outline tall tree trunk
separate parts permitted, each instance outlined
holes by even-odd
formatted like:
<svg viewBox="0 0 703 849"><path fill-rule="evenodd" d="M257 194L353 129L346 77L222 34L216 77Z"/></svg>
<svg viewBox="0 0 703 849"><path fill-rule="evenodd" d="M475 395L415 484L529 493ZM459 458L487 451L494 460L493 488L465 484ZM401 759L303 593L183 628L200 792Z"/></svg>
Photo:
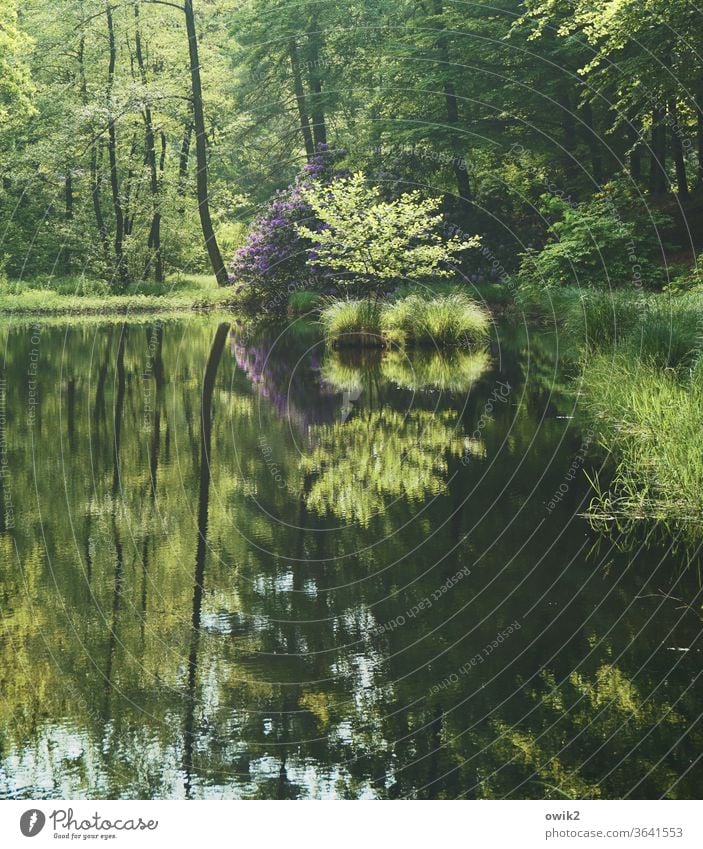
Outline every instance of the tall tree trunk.
<svg viewBox="0 0 703 849"><path fill-rule="evenodd" d="M188 171L193 124L189 121L185 127L179 155L179 166L178 195L183 196L186 192L186 184Z"/></svg>
<svg viewBox="0 0 703 849"><path fill-rule="evenodd" d="M307 112L303 85L298 58L297 46L294 38L289 39L289 53L294 86L294 90L298 111L301 132L306 152L308 163L314 155L314 144L309 122L309 118Z"/></svg>
<svg viewBox="0 0 703 849"><path fill-rule="evenodd" d="M209 207L208 172L206 140L197 38L192 0L185 0L184 7L189 48L194 124L196 139L197 182L197 196L202 230L212 268L219 285L228 285L229 279L215 235Z"/></svg>
<svg viewBox="0 0 703 849"><path fill-rule="evenodd" d="M699 186L703 186L703 82L699 89L698 98L696 99L695 108L697 119L697 144L698 158L697 181Z"/></svg>
<svg viewBox="0 0 703 849"><path fill-rule="evenodd" d="M312 20L308 32L308 55L309 63L308 72L311 95L310 101L311 105L312 129L315 149L327 144L327 135L324 108L322 100L322 82L320 71L321 39L316 6L313 10Z"/></svg>
<svg viewBox="0 0 703 849"><path fill-rule="evenodd" d="M587 101L583 105L581 110L584 124L585 124L584 131L585 140L589 150L591 162L592 175L595 183L599 187L603 182L603 169L598 140L594 127L593 114L591 103Z"/></svg>
<svg viewBox="0 0 703 849"><path fill-rule="evenodd" d="M64 182L65 212L65 220L70 223L74 218L74 199L72 175L69 167ZM71 258L72 250L69 244L64 243L60 249L62 265L65 273L70 273L71 269Z"/></svg>
<svg viewBox="0 0 703 849"><path fill-rule="evenodd" d="M453 82L446 77L450 69L449 44L444 30L443 7L441 0L436 0L434 8L443 28L437 41L437 45L440 61L444 65L443 84L447 121L452 129L451 142L453 155L452 164L457 186L458 194L460 201L460 207L464 212L468 212L472 195L470 182L465 160L463 156L462 145L458 134L459 126L459 116L458 101Z"/></svg>
<svg viewBox="0 0 703 849"><path fill-rule="evenodd" d="M576 126L571 96L569 91L566 87L562 87L558 94L557 99L562 111L563 145L565 154L564 167L569 180L573 181L577 175L576 156L576 147L577 143L576 132Z"/></svg>
<svg viewBox="0 0 703 849"><path fill-rule="evenodd" d="M634 118L630 118L627 125L629 129L628 132L630 143L631 141L629 156L629 172L632 179L637 182L642 178L642 147L641 124Z"/></svg>
<svg viewBox="0 0 703 849"><path fill-rule="evenodd" d="M90 174L91 196L98 235L102 248L103 256L106 266L109 264L109 245L107 230L102 212L101 192L102 188L102 181L100 173L100 151L99 142L92 141L90 151ZM88 103L87 83L85 71L85 40L83 36L79 41L78 58L81 99L83 106L87 107Z"/></svg>
<svg viewBox="0 0 703 849"><path fill-rule="evenodd" d="M123 234L125 238L132 234L135 216L132 210L132 188L134 177L134 159L137 149L137 139L135 135L130 146L127 175L123 185L124 189L123 214L124 223L123 228ZM135 202L138 195L139 185L135 194Z"/></svg>
<svg viewBox="0 0 703 849"><path fill-rule="evenodd" d="M664 107L657 107L653 110L652 119L651 143L650 178L650 188L652 196L657 198L661 197L666 193L668 185L666 170L666 140L665 111Z"/></svg>
<svg viewBox="0 0 703 849"><path fill-rule="evenodd" d="M150 189L152 201L152 221L149 234L148 243L149 255L142 275L144 279L148 278L153 265L155 280L163 284L164 278L161 250L160 224L161 220L159 189L160 185L158 177L155 137L151 107L146 101L143 111L143 118L145 126L145 156L150 176ZM142 84L146 91L147 77L143 54L139 15L139 0L135 1L134 7L135 27L135 54Z"/></svg>
<svg viewBox="0 0 703 849"><path fill-rule="evenodd" d="M107 86L108 128L108 150L111 188L115 220L114 252L115 256L115 271L119 288L125 289L128 282L127 271L124 255L124 218L120 194L117 160L117 146L115 120L113 113L112 95L116 62L116 46L112 9L108 2L106 6L106 14L108 34L109 57Z"/></svg>
<svg viewBox="0 0 703 849"><path fill-rule="evenodd" d="M64 190L65 188L65 219L70 222L74 217L73 209L74 205L74 199L72 175L68 169L65 179Z"/></svg>
<svg viewBox="0 0 703 849"><path fill-rule="evenodd" d="M668 108L672 123L672 130L671 134L672 144L672 150L676 173L679 200L686 201L689 197L686 169L686 165L681 137L681 129L678 123L678 116L675 99L673 98L669 101Z"/></svg>

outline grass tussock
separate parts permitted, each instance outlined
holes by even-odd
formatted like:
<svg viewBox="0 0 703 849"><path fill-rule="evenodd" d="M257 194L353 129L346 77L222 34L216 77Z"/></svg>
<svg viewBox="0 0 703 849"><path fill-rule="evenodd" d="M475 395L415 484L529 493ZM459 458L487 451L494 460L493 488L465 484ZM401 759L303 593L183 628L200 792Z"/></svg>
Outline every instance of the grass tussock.
<svg viewBox="0 0 703 849"><path fill-rule="evenodd" d="M376 301L369 299L346 300L334 299L326 302L320 313L320 320L326 340L336 347L353 346L382 347L386 344L381 325L382 305Z"/></svg>
<svg viewBox="0 0 703 849"><path fill-rule="evenodd" d="M387 304L382 304L370 299L358 300L335 300L328 302L321 312L320 319L327 341L336 346L348 345L386 347L392 346L465 347L487 340L490 326L490 316L485 309L464 293L454 292L427 298L416 293Z"/></svg>
<svg viewBox="0 0 703 849"><path fill-rule="evenodd" d="M427 299L417 295L413 295L389 304L384 310L381 318L382 332L390 342L400 345L421 345L441 347L464 347L487 340L490 327L490 316L484 308L464 293L456 292Z"/></svg>
<svg viewBox="0 0 703 849"><path fill-rule="evenodd" d="M288 301L288 312L290 316L296 316L309 315L318 311L323 303L323 297L318 293L313 291L301 290L291 294Z"/></svg>

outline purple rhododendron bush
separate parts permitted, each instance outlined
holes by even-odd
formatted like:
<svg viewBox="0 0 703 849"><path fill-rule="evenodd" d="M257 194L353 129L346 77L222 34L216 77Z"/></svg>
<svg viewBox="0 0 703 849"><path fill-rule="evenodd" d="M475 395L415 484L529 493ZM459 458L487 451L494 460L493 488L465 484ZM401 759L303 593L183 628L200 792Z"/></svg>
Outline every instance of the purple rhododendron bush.
<svg viewBox="0 0 703 849"><path fill-rule="evenodd" d="M342 153L330 150L327 145L319 144L314 158L304 166L294 183L276 193L252 223L244 245L237 250L229 268L230 278L241 303L267 315L280 315L286 312L289 295L294 291L309 289L318 290L330 285L333 278L330 270L319 264L311 264L317 258L313 238L299 236L296 225L303 225L313 233L323 227L305 196L305 192L314 185L330 185L344 175L336 169Z"/></svg>

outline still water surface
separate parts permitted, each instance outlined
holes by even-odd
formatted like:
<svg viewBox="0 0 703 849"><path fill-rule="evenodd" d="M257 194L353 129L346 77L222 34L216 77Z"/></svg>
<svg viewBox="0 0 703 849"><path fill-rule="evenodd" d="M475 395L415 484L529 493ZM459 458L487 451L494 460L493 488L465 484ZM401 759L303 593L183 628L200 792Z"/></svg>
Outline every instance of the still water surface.
<svg viewBox="0 0 703 849"><path fill-rule="evenodd" d="M700 583L665 546L647 548L600 537L580 515L590 499L588 478L601 464L594 436L580 420L576 394L561 375L556 335L545 329L501 326L488 352L469 355L326 355L314 331L300 326L277 333L251 333L206 317L183 321L65 327L2 328L0 579L0 796L15 798L454 798L697 797L701 789L700 669Z"/></svg>

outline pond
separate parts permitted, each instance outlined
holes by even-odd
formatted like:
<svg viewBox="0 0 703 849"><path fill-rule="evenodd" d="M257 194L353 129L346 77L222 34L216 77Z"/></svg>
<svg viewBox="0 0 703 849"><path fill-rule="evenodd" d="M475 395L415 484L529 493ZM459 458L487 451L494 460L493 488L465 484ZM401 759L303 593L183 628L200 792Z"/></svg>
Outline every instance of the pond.
<svg viewBox="0 0 703 849"><path fill-rule="evenodd" d="M668 547L600 536L582 516L592 496L588 480L602 463L593 433L579 420L578 393L563 374L557 335L546 328L499 325L488 351L471 354L326 353L314 329L303 323L265 334L203 317L171 322L4 326L0 421L0 688L0 795L7 798L695 798L700 793L702 736L700 724L701 623L698 575Z"/></svg>

